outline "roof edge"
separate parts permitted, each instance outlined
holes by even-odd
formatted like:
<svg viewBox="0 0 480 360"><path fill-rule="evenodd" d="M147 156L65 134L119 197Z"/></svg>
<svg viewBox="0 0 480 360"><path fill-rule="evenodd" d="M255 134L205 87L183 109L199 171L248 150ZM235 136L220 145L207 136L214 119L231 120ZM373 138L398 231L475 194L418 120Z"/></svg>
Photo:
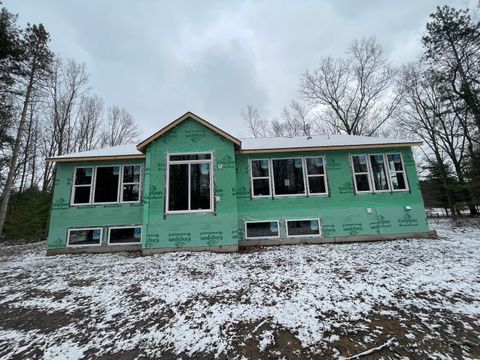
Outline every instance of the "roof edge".
<svg viewBox="0 0 480 360"><path fill-rule="evenodd" d="M309 152L314 151L337 150L360 149L371 149L386 148L405 147L420 146L424 143L420 141L413 142L397 143L373 144L349 145L324 146L308 147L286 148L277 148L255 149L251 149L241 150L236 153L243 154L268 153L296 152Z"/></svg>
<svg viewBox="0 0 480 360"><path fill-rule="evenodd" d="M57 157L46 158L46 162L54 162L58 163L71 162L96 161L118 160L141 159L145 159L146 156L143 154L139 154L133 155L110 155L96 156L74 157L67 157L55 158Z"/></svg>
<svg viewBox="0 0 480 360"><path fill-rule="evenodd" d="M148 145L180 124L189 118L191 118L218 134L240 147L241 141L237 138L231 135L207 121L192 112L189 111L170 123L141 142L137 145L137 149L142 152Z"/></svg>

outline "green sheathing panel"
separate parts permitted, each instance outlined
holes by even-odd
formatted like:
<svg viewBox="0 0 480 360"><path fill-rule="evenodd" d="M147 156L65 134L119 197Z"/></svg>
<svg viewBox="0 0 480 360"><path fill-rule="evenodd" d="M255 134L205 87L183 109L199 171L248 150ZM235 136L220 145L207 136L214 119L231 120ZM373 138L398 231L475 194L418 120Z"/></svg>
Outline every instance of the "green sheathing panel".
<svg viewBox="0 0 480 360"><path fill-rule="evenodd" d="M285 219L320 218L324 237L335 237L339 236L396 234L428 231L428 226L411 148L393 148L384 150L338 151L330 151L314 153L291 153L238 155L237 160L237 195L239 222L239 237L244 239L244 221L267 220L280 220L281 238L286 238ZM303 196L283 198L252 199L250 189L249 166L249 159L287 158L318 155L326 157L329 195L321 196ZM402 153L407 174L410 191L404 192L373 194L354 194L353 180L349 158L351 154L393 153ZM367 208L371 208L371 213L367 213ZM405 210L408 205L412 210Z"/></svg>
<svg viewBox="0 0 480 360"><path fill-rule="evenodd" d="M58 163L55 182L48 239L48 249L57 249L66 247L66 241L68 228L95 227L103 227L102 245L106 247L107 241L107 229L109 226L142 225L143 204L123 204L91 205L71 206L70 202L72 190L72 185L75 167L84 166L96 166L134 164L143 164L144 160L135 160L127 161L122 161L83 162L75 163Z"/></svg>
<svg viewBox="0 0 480 360"><path fill-rule="evenodd" d="M206 247L234 246L238 245L237 222L238 224L237 209L235 167L235 153L234 144L192 119L188 119L149 145L146 152L144 209L143 218L145 236L143 246L146 249ZM217 199L213 213L193 214L165 214L166 190L165 184L166 178L166 162L168 153L195 153L197 152L212 152L214 161L213 171L214 181L214 191Z"/></svg>

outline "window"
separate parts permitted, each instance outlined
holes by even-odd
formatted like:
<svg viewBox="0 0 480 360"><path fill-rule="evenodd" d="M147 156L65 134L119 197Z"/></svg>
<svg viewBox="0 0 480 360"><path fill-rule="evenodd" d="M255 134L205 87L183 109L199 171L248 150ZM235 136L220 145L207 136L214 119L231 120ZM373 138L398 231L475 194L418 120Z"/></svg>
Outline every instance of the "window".
<svg viewBox="0 0 480 360"><path fill-rule="evenodd" d="M327 194L327 186L325 168L325 162L323 157L313 157L311 158L306 158L307 179L308 187L309 194Z"/></svg>
<svg viewBox="0 0 480 360"><path fill-rule="evenodd" d="M273 221L263 221L245 222L245 239L271 238L280 238L279 227L279 222L276 220Z"/></svg>
<svg viewBox="0 0 480 360"><path fill-rule="evenodd" d="M389 191L390 187L389 186L389 182L387 176L384 158L383 154L369 155L373 181L374 188L376 192Z"/></svg>
<svg viewBox="0 0 480 360"><path fill-rule="evenodd" d="M88 204L90 203L92 184L93 167L80 167L75 169L74 178L74 182L72 198L72 204Z"/></svg>
<svg viewBox="0 0 480 360"><path fill-rule="evenodd" d="M124 165L122 168L122 191L121 202L138 202L140 198L140 191L141 169L141 165Z"/></svg>
<svg viewBox="0 0 480 360"><path fill-rule="evenodd" d="M83 228L81 229L69 229L68 232L67 246L98 246L101 244L102 234L103 233L102 228Z"/></svg>
<svg viewBox="0 0 480 360"><path fill-rule="evenodd" d="M361 155L352 155L352 167L356 191L357 193L370 192L408 191L408 185L405 170L403 163L401 153L394 153L392 154L383 154Z"/></svg>
<svg viewBox="0 0 480 360"><path fill-rule="evenodd" d="M320 223L319 219L307 219L303 220L287 220L287 237L294 237L315 236L320 236L321 232L320 231Z"/></svg>
<svg viewBox="0 0 480 360"><path fill-rule="evenodd" d="M269 160L265 159L261 160L251 160L250 168L251 172L251 181L252 197L270 197L271 193L270 173L270 169Z"/></svg>
<svg viewBox="0 0 480 360"><path fill-rule="evenodd" d="M352 155L352 161L354 176L356 192L370 192L370 185L369 172L367 160L367 155Z"/></svg>
<svg viewBox="0 0 480 360"><path fill-rule="evenodd" d="M392 186L392 190L395 191L403 190L407 190L407 184L405 171L402 159L401 154L387 154L388 167L390 175L390 181Z"/></svg>
<svg viewBox="0 0 480 360"><path fill-rule="evenodd" d="M305 194L305 187L303 167L303 158L295 158L291 159L272 159L273 174L274 194L276 196L283 196Z"/></svg>
<svg viewBox="0 0 480 360"><path fill-rule="evenodd" d="M108 239L108 245L118 245L139 244L141 241L141 226L136 226L132 227L113 227L109 228Z"/></svg>
<svg viewBox="0 0 480 360"><path fill-rule="evenodd" d="M74 181L71 205L105 204L118 203L133 203L140 202L141 182L142 165L138 164L130 165L118 165L83 167L76 168L74 174Z"/></svg>
<svg viewBox="0 0 480 360"><path fill-rule="evenodd" d="M167 213L196 212L207 212L213 210L213 190L212 157L209 152L204 154L181 154L169 155L168 161L167 182Z"/></svg>
<svg viewBox="0 0 480 360"><path fill-rule="evenodd" d="M99 167L96 167L95 178L95 182L94 203L113 203L118 202L118 190L119 180L120 166L103 166Z"/></svg>

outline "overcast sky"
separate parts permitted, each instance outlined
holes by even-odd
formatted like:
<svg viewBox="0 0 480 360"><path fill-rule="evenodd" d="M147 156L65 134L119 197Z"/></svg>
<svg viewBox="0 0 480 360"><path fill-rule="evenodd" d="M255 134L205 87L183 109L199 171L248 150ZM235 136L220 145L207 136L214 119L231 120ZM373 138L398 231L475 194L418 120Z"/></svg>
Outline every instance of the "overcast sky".
<svg viewBox="0 0 480 360"><path fill-rule="evenodd" d="M251 1L160 1L148 0L124 1L4 0L4 5L11 11L19 14L20 24L42 22L51 34L53 51L86 64L94 92L103 98L108 105L116 104L129 110L139 123L143 136L147 136L187 111L192 111L237 136L244 135L239 111L248 104L255 105L265 117L277 117L285 105L298 96L299 79L304 70L314 68L322 56L342 56L353 39L365 36L375 36L384 48L387 55L395 65L414 60L420 51L420 39L429 15L439 5L465 7L465 0L381 0Z"/></svg>

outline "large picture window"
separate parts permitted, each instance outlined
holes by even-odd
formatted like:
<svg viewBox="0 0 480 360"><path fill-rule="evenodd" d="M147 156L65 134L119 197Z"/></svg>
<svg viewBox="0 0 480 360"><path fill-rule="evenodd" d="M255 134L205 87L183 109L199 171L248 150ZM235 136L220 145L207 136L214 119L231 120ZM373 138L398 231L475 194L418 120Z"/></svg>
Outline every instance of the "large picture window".
<svg viewBox="0 0 480 360"><path fill-rule="evenodd" d="M403 161L400 153L395 153L391 154L352 155L352 168L356 193L369 192L373 192L408 191L408 186Z"/></svg>
<svg viewBox="0 0 480 360"><path fill-rule="evenodd" d="M68 231L67 246L97 246L101 245L102 234L103 234L102 228L83 228L81 229L69 229Z"/></svg>
<svg viewBox="0 0 480 360"><path fill-rule="evenodd" d="M108 233L108 245L120 245L139 244L141 241L141 226L123 226L121 227L110 227Z"/></svg>
<svg viewBox="0 0 480 360"><path fill-rule="evenodd" d="M251 175L251 181L252 197L271 197L270 168L270 163L268 159L263 159L261 160L252 160L250 165Z"/></svg>
<svg viewBox="0 0 480 360"><path fill-rule="evenodd" d="M75 168L74 175L74 183L72 189L72 194L71 205L77 205L100 204L123 203L136 203L140 202L142 165L138 164L130 165L117 165L82 167Z"/></svg>
<svg viewBox="0 0 480 360"><path fill-rule="evenodd" d="M245 239L254 239L275 238L280 238L279 222L276 220L272 221L261 221L245 222Z"/></svg>
<svg viewBox="0 0 480 360"><path fill-rule="evenodd" d="M274 194L276 196L283 196L305 194L305 186L303 166L303 158L295 158L291 159L272 159L273 174Z"/></svg>
<svg viewBox="0 0 480 360"><path fill-rule="evenodd" d="M213 210L213 190L212 157L210 153L204 153L200 154L181 154L169 155L168 161L167 184L167 213L196 212L207 212Z"/></svg>
<svg viewBox="0 0 480 360"><path fill-rule="evenodd" d="M308 188L309 194L327 194L327 184L325 168L325 161L323 157L312 157L306 158L306 162L307 178Z"/></svg>
<svg viewBox="0 0 480 360"><path fill-rule="evenodd" d="M89 204L91 200L93 172L93 167L80 167L75 169L73 190L72 199L72 204Z"/></svg>

